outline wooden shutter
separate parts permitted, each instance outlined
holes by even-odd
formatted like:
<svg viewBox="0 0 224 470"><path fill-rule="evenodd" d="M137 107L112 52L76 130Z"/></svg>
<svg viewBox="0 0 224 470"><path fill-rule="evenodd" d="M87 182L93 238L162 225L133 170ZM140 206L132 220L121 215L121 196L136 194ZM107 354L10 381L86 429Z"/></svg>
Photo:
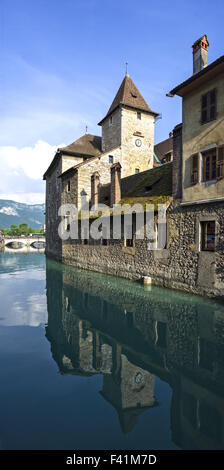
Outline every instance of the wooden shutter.
<svg viewBox="0 0 224 470"><path fill-rule="evenodd" d="M218 90L214 89L210 91L209 96L209 117L210 121L216 119L216 105L217 101L216 97L217 95L217 91Z"/></svg>
<svg viewBox="0 0 224 470"><path fill-rule="evenodd" d="M195 154L194 154L190 157L191 165L191 184L193 185L198 183L199 179L199 154L197 153Z"/></svg>
<svg viewBox="0 0 224 470"><path fill-rule="evenodd" d="M217 151L216 170L216 178L218 179L222 179L224 176L224 145L217 147Z"/></svg>
<svg viewBox="0 0 224 470"><path fill-rule="evenodd" d="M201 123L205 123L207 122L209 117L208 116L208 105L209 97L207 92L206 94L202 95L201 98Z"/></svg>

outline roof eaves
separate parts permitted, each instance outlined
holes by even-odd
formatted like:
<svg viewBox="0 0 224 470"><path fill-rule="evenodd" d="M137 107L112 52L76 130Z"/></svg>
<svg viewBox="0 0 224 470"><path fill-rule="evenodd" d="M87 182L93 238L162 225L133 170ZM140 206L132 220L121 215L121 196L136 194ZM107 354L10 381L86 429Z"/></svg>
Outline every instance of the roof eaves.
<svg viewBox="0 0 224 470"><path fill-rule="evenodd" d="M160 115L158 113L154 111L149 109L149 110L139 107L132 106L125 103L121 103L118 105L109 112L106 115L98 124L100 127L104 121L119 108L124 107L130 109L136 110L144 113L154 115L155 117Z"/></svg>
<svg viewBox="0 0 224 470"><path fill-rule="evenodd" d="M224 55L223 55L209 65L204 68L199 72L198 73L193 75L183 82L177 86L168 93L167 92L167 96L172 97L176 94L177 94L187 86L189 85L209 72L219 65L223 63L224 63Z"/></svg>

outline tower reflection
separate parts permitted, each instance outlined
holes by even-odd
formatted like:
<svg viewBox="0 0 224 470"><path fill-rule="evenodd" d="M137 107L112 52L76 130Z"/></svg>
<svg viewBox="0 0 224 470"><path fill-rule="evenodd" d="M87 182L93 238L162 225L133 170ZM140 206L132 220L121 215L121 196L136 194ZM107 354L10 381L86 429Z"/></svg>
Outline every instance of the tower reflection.
<svg viewBox="0 0 224 470"><path fill-rule="evenodd" d="M83 376L102 374L103 380L101 395L116 409L123 432L128 433L136 426L139 416L146 410L159 405L155 396L155 382L156 376L170 384L173 392L170 413L172 439L180 447L185 449L222 449L224 442L224 307L218 303L163 289L154 288L150 291L135 283L85 271L79 271L47 259L47 284L48 324L46 328L46 335L51 344L52 356L57 363L61 374L71 374Z"/></svg>

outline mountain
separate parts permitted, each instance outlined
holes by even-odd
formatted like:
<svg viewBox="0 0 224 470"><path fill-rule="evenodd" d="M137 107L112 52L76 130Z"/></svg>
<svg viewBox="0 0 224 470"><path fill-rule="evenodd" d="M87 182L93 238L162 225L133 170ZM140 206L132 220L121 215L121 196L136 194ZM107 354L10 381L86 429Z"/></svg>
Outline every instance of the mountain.
<svg viewBox="0 0 224 470"><path fill-rule="evenodd" d="M0 228L9 228L13 224L18 225L22 223L26 223L30 226L35 229L39 229L43 224L45 220L45 204L39 204L33 205L21 203L9 200L4 200L0 199Z"/></svg>

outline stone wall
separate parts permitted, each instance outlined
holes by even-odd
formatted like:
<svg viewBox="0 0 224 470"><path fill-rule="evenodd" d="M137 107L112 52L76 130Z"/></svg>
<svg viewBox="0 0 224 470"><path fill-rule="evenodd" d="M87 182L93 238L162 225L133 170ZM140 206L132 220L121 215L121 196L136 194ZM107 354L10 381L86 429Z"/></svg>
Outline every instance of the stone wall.
<svg viewBox="0 0 224 470"><path fill-rule="evenodd" d="M100 185L110 183L111 176L110 173L111 164L109 161L109 157L110 153L105 153L99 158L93 160L80 167L78 171L78 207L81 208L81 197L84 191L90 201L91 197L91 177L96 170L100 176ZM114 158L114 163L120 162L120 153L121 155L120 146L111 153Z"/></svg>
<svg viewBox="0 0 224 470"><path fill-rule="evenodd" d="M151 251L147 249L148 240L134 240L134 247L125 247L124 238L120 240L108 240L107 245L102 245L102 240L96 241L90 239L88 245L84 245L78 240L68 240L63 243L63 251L62 260L65 264L139 281L144 276L151 276L153 284L211 297L224 297L224 242L223 238L224 228L224 203L219 202L215 204L188 206L183 206L174 203L168 210L167 217L167 249ZM200 250L200 221L209 220L214 218L216 219L217 233L217 244L215 252L205 252Z"/></svg>
<svg viewBox="0 0 224 470"><path fill-rule="evenodd" d="M135 168L139 169L140 172L153 168L154 131L154 116L143 112L141 112L141 119L137 119L137 111L132 110L130 109L122 108L121 127L121 141L122 155L120 163L121 163L122 169L121 177L123 178L135 173ZM138 139L142 142L140 147L136 146L136 140Z"/></svg>
<svg viewBox="0 0 224 470"><path fill-rule="evenodd" d="M102 124L102 151L104 152L108 151L113 148L121 145L121 110L119 107L117 110L113 112L111 116L106 119L105 120ZM112 117L112 123L110 123L110 117Z"/></svg>
<svg viewBox="0 0 224 470"><path fill-rule="evenodd" d="M52 256L57 259L61 259L62 247L61 240L58 235L58 225L59 221L58 214L58 210L61 205L62 187L62 183L60 178L58 178L62 171L62 158L60 158L57 165L56 164L51 173L47 176L46 181L46 209L45 207L46 215L46 253L50 256Z"/></svg>

